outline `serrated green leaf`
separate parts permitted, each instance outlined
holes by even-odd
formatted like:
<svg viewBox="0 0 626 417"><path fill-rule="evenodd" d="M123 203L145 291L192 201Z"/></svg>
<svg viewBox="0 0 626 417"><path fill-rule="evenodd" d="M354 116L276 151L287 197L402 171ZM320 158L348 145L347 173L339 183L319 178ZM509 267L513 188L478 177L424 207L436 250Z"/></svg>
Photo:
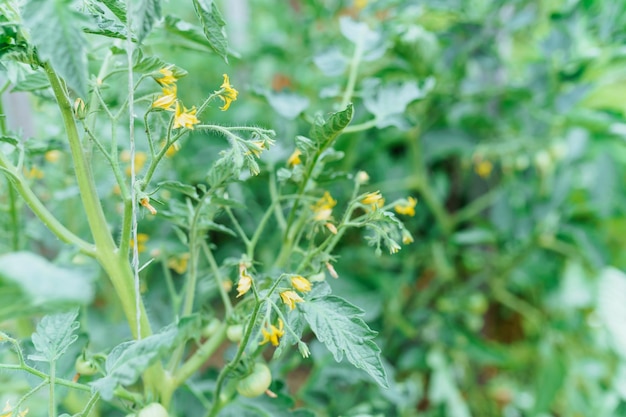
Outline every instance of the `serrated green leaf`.
<svg viewBox="0 0 626 417"><path fill-rule="evenodd" d="M150 32L155 22L161 18L161 0L137 0L134 5L133 16L133 26L139 42L143 41Z"/></svg>
<svg viewBox="0 0 626 417"><path fill-rule="evenodd" d="M325 121L320 119L315 121L310 131L309 136L323 149L329 146L345 127L347 127L352 119L353 113L353 105L349 104L346 109L338 112L332 113Z"/></svg>
<svg viewBox="0 0 626 417"><path fill-rule="evenodd" d="M160 58L156 56L143 56L143 52L139 49L136 50L137 55L134 60L135 62L133 70L140 73L149 73L160 69L165 67L167 63Z"/></svg>
<svg viewBox="0 0 626 417"><path fill-rule="evenodd" d="M126 386L134 383L148 367L154 363L163 355L170 350L180 342L178 336L179 330L176 325L170 325L163 329L158 333L138 341L125 342L115 347L109 354L105 363L106 376L91 383L91 384L101 395L106 400L112 400L115 388L119 385Z"/></svg>
<svg viewBox="0 0 626 417"><path fill-rule="evenodd" d="M119 0L99 0L99 2L109 9L120 21L125 24L126 22L126 8L125 3Z"/></svg>
<svg viewBox="0 0 626 417"><path fill-rule="evenodd" d="M31 33L32 42L37 48L38 55L42 61L49 61L55 70L78 95L84 98L87 96L87 74L86 41L80 28L82 24L82 18L70 5L70 0L28 0L23 10L24 23Z"/></svg>
<svg viewBox="0 0 626 417"><path fill-rule="evenodd" d="M196 13L202 25L205 36L208 41L211 48L228 63L228 45L225 27L225 23L215 3L211 0L194 0L193 2Z"/></svg>
<svg viewBox="0 0 626 417"><path fill-rule="evenodd" d="M93 14L92 17L95 23L82 29L86 33L108 37L118 39L126 39L128 35L127 34L126 26L106 17L106 16L98 14Z"/></svg>
<svg viewBox="0 0 626 417"><path fill-rule="evenodd" d="M336 361L340 362L345 354L349 362L366 372L381 386L387 388L388 384L386 374L380 358L380 349L372 340L378 333L371 330L359 316L363 314L363 310L351 304L342 298L332 295L328 295L323 297L296 304L303 313L306 320L320 342L324 343L333 355Z"/></svg>
<svg viewBox="0 0 626 417"><path fill-rule="evenodd" d="M41 321L37 324L36 331L32 336L32 342L38 354L29 355L29 359L37 361L48 362L52 362L57 360L64 354L67 348L79 337L73 333L80 326L77 321L78 311L74 311L66 313L44 316Z"/></svg>

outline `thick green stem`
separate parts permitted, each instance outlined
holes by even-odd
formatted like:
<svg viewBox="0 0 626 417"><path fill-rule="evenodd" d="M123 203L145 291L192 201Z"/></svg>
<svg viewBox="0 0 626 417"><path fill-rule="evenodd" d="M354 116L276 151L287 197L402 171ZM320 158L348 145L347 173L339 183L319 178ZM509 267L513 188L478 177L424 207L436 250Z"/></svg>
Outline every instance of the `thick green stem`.
<svg viewBox="0 0 626 417"><path fill-rule="evenodd" d="M215 333L201 345L199 349L175 372L172 385L174 388L181 385L198 370L217 349L225 339L227 325L226 323L222 323Z"/></svg>

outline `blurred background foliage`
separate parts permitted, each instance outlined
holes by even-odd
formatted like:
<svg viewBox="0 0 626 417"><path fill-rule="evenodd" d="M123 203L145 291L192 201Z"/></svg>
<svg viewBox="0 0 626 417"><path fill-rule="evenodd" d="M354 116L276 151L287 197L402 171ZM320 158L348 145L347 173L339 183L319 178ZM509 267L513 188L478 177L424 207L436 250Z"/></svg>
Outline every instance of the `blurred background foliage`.
<svg viewBox="0 0 626 417"><path fill-rule="evenodd" d="M337 201L346 201L351 191L349 175L363 169L370 175L370 191L379 190L390 201L410 194L418 199L415 216L406 220L415 242L394 255L373 256L359 232L347 235L339 249L336 268L340 278L330 282L335 292L363 308L369 325L380 332L378 339L393 386L383 391L357 370L334 362L331 355L314 344L310 361L303 362L294 356L274 364L295 401L322 416L484 417L493 416L626 416L626 280L623 250L626 233L624 172L626 127L626 3L612 0L460 0L454 1L348 0L235 0L219 2L227 24L232 54L226 64L189 32L185 22L166 17L161 24L168 30L155 32L145 43L157 55L190 73L177 84L184 103L198 103L218 87L225 72L241 95L228 112L211 112L216 123L257 125L277 130L277 145L263 156L261 173L228 191L247 206L240 221L251 231L268 204L267 175L281 168L294 148L294 136L308 132L308 121L317 113L338 110L354 57L355 36L367 36L355 83L353 126L370 127L342 135L336 147L345 157L327 166L328 185ZM77 230L84 220L73 215L72 204L78 204L69 166L45 160L46 151L65 148L58 141L61 127L52 123L38 126L39 135L29 141L30 161L43 172L34 188ZM208 168L226 144L224 138L196 132L184 140L181 150L160 169L160 177L193 184L203 182ZM112 332L126 332L105 282L93 280L98 291L85 319L94 345L104 349ZM76 259L23 210L21 246L66 263ZM173 228L161 219L145 217L139 229L148 236L143 256L182 257ZM163 324L171 320L161 264L154 262L145 272L146 299L153 321ZM213 236L220 260L240 254L236 242L224 233ZM164 3L164 16L170 9L194 23L193 9L173 1ZM7 236L0 240L2 253L13 249L8 231L13 220L8 210L2 218ZM113 196L113 181L102 165L101 195ZM217 294L206 279L202 296L208 306ZM280 246L280 237L267 234L267 249ZM86 263L85 274L96 277L97 269ZM156 197L167 204L169 194L164 191ZM123 74L106 82L124 82Z"/></svg>

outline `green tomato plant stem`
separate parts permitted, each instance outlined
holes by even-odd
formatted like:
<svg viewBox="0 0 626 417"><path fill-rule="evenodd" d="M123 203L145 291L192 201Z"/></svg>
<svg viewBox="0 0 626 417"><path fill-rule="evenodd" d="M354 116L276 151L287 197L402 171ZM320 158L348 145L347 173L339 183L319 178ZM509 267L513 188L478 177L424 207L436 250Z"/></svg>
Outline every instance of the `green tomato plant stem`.
<svg viewBox="0 0 626 417"><path fill-rule="evenodd" d="M48 401L49 409L49 417L56 417L56 407L55 388L56 366L56 361L54 360L49 363L50 364L49 371L49 397Z"/></svg>

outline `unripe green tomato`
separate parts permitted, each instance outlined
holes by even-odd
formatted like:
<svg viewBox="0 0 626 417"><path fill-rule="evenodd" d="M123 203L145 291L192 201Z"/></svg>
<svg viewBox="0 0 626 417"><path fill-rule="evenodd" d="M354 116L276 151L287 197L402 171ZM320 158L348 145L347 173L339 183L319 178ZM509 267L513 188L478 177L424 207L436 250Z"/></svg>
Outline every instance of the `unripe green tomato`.
<svg viewBox="0 0 626 417"><path fill-rule="evenodd" d="M75 368L77 373L84 376L90 376L96 374L98 371L97 366L90 360L86 359L81 355L76 359L75 364Z"/></svg>
<svg viewBox="0 0 626 417"><path fill-rule="evenodd" d="M202 336L206 338L209 338L215 334L221 324L220 320L216 318L212 318L203 329L202 332Z"/></svg>
<svg viewBox="0 0 626 417"><path fill-rule="evenodd" d="M235 324L227 327L226 334L228 339L232 342L238 342L242 341L244 328L243 324Z"/></svg>
<svg viewBox="0 0 626 417"><path fill-rule="evenodd" d="M252 373L238 381L236 391L241 395L250 398L256 397L264 393L270 386L272 378L269 368L264 363L255 363L254 368Z"/></svg>
<svg viewBox="0 0 626 417"><path fill-rule="evenodd" d="M167 410L159 403L151 403L138 412L137 417L169 417Z"/></svg>

